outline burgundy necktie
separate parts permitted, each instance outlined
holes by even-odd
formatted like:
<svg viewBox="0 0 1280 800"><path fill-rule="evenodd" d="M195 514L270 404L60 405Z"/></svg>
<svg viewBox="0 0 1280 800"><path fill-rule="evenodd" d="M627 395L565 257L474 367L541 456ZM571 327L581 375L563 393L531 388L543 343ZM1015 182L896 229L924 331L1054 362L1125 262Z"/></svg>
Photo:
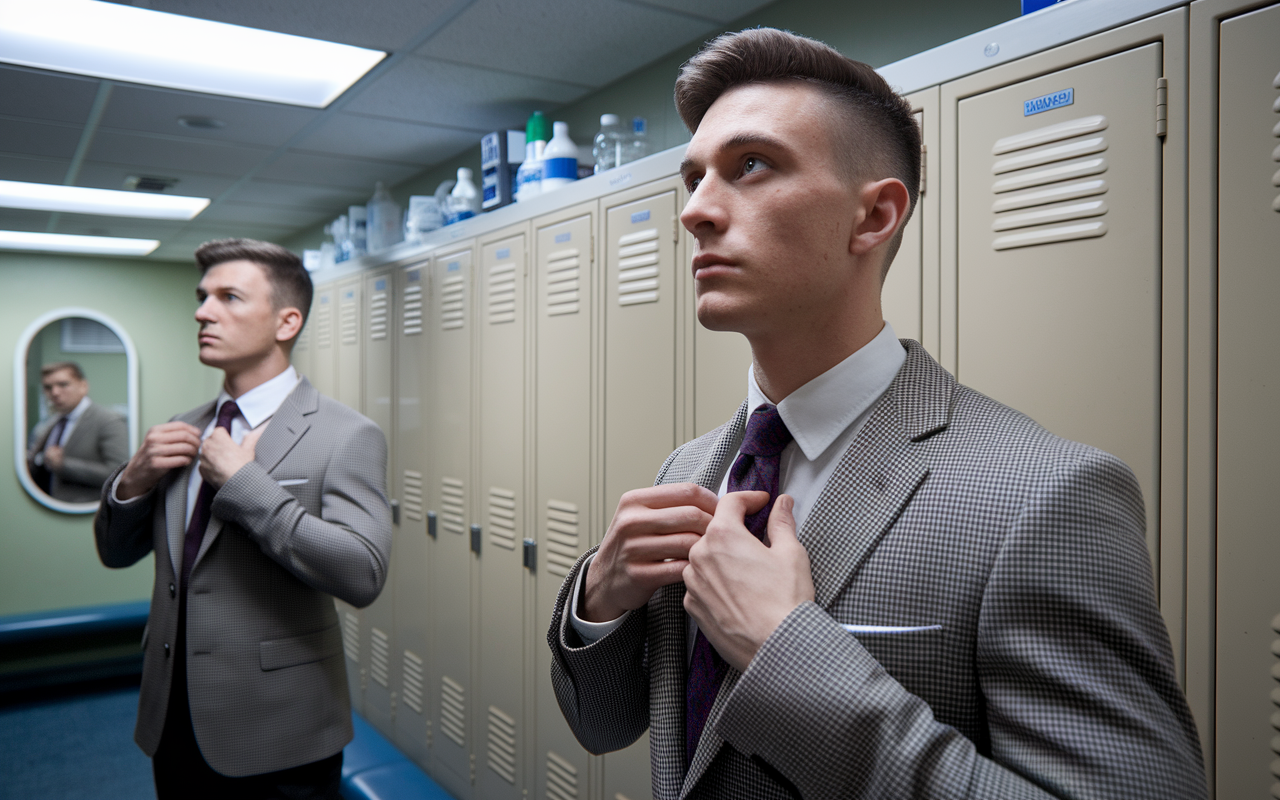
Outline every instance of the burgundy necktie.
<svg viewBox="0 0 1280 800"><path fill-rule="evenodd" d="M63 415L55 424L51 431L45 440L45 445L44 450L51 446L60 446L63 434L68 424L68 415Z"/></svg>
<svg viewBox="0 0 1280 800"><path fill-rule="evenodd" d="M770 494L769 502L759 511L744 518L745 526L759 539L765 542L768 518L779 491L780 454L793 439L775 405L763 405L755 410L748 421L740 454L731 468L727 491L764 491ZM698 630L690 664L686 692L686 740L685 759L686 771L691 763L707 719L728 666L702 633Z"/></svg>
<svg viewBox="0 0 1280 800"><path fill-rule="evenodd" d="M211 515L211 505L217 489L207 482L203 481L191 514L184 541L181 581L181 585L185 593L192 568L201 546ZM220 407L217 418L217 427L224 429L230 434L232 421L240 412L234 400L228 400Z"/></svg>

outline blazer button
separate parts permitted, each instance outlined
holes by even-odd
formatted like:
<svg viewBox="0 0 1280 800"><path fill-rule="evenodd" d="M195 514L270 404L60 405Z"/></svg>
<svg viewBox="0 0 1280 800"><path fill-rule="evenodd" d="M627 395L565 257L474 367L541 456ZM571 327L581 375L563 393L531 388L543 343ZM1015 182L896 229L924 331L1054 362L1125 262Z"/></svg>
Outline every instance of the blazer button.
<svg viewBox="0 0 1280 800"><path fill-rule="evenodd" d="M163 646L164 653L166 658L170 657L170 644L166 642Z"/></svg>
<svg viewBox="0 0 1280 800"><path fill-rule="evenodd" d="M176 597L176 587L174 583L170 583L168 587L171 598Z"/></svg>

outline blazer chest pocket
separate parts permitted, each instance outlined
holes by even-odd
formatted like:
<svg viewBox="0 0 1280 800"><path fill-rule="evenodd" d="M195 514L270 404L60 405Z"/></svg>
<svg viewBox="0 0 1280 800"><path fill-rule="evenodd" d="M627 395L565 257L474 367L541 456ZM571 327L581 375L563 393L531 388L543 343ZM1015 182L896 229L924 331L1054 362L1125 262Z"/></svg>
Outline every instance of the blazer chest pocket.
<svg viewBox="0 0 1280 800"><path fill-rule="evenodd" d="M271 671L318 661L337 655L342 652L342 642L340 629L337 624L323 630L295 637L260 642L260 663L262 671Z"/></svg>

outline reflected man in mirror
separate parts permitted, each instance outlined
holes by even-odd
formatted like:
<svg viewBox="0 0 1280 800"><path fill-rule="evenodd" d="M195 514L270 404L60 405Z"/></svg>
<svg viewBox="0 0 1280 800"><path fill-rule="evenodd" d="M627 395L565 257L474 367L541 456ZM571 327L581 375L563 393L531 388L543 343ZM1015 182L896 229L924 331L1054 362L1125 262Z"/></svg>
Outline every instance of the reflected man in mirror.
<svg viewBox="0 0 1280 800"><path fill-rule="evenodd" d="M53 414L33 431L28 452L28 468L34 482L48 495L59 500L76 503L97 502L104 483L111 473L129 458L127 426L121 415L92 401L89 396L89 383L80 365L70 361L47 364L41 369L41 386Z"/></svg>

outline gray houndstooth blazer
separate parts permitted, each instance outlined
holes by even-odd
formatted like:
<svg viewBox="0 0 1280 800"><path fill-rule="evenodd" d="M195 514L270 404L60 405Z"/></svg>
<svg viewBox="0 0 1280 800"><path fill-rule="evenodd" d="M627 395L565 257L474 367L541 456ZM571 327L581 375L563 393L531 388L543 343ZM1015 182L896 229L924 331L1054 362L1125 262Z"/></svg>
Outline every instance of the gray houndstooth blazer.
<svg viewBox="0 0 1280 800"><path fill-rule="evenodd" d="M353 736L341 636L333 596L360 607L375 600L386 579L391 542L391 517L386 492L387 445L380 429L364 416L322 395L304 378L279 408L256 446L255 460L235 473L214 496L211 520L191 574L187 605L187 671L191 716L196 738L207 763L220 773L238 777L294 767L336 754ZM110 497L115 475L107 482L94 530L101 559L109 567L127 567L154 550L156 577L144 647L144 667L135 740L150 757L157 750L166 718L173 664L169 651L178 631L178 589L184 534L189 468L173 471L141 501L121 504ZM203 429L214 416L213 402L175 418Z"/></svg>
<svg viewBox="0 0 1280 800"><path fill-rule="evenodd" d="M564 582L548 636L553 653L552 677L562 711L583 746L596 754L625 747L650 727L654 798L1202 798L1206 790L1197 732L1174 674L1169 638L1155 603L1140 491L1130 470L1109 454L1052 435L1023 415L959 384L914 342L904 340L906 362L822 492L798 536L811 558L817 600L797 607L768 639L744 673L729 670L688 774L684 775L683 713L687 626L683 583L664 588L611 634L586 647L568 622L565 606L583 561ZM745 404L728 424L677 449L661 468L656 483L695 482L715 491L740 444L747 413ZM941 626L941 630L879 635L851 635L840 625Z"/></svg>

